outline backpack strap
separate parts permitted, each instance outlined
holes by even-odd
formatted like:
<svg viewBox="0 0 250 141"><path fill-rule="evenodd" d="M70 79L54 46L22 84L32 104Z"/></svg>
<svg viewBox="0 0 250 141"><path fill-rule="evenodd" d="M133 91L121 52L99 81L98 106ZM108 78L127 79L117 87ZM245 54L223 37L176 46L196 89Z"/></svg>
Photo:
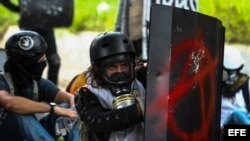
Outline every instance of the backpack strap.
<svg viewBox="0 0 250 141"><path fill-rule="evenodd" d="M14 96L15 95L14 92L15 94L14 88L14 84L12 80L12 78L10 74L11 73L5 73L7 72L3 73L3 75L9 86L10 90L10 94ZM33 80L33 99L34 101L38 101L39 92L38 89L37 81Z"/></svg>
<svg viewBox="0 0 250 141"><path fill-rule="evenodd" d="M8 84L10 88L10 94L13 95L14 95L14 88L13 83L11 77L9 73L3 73L3 75ZM1 107L0 108L0 126L2 124L7 116L7 110Z"/></svg>
<svg viewBox="0 0 250 141"><path fill-rule="evenodd" d="M33 99L34 101L38 101L39 91L38 93L38 88L37 81L33 80Z"/></svg>
<svg viewBox="0 0 250 141"><path fill-rule="evenodd" d="M12 81L10 73L4 73L3 75L9 86L10 90L10 94L14 96L15 95L14 92L14 88L13 81Z"/></svg>

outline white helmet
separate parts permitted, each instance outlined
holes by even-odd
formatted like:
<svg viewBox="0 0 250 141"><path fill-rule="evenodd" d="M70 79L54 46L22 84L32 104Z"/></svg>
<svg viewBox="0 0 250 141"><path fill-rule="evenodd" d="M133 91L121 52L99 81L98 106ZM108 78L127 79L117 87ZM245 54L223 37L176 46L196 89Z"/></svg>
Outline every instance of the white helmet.
<svg viewBox="0 0 250 141"><path fill-rule="evenodd" d="M224 50L224 64L223 62L224 68L233 70L236 69L240 68L243 65L243 61L242 56L240 52L237 48L231 47L225 47Z"/></svg>

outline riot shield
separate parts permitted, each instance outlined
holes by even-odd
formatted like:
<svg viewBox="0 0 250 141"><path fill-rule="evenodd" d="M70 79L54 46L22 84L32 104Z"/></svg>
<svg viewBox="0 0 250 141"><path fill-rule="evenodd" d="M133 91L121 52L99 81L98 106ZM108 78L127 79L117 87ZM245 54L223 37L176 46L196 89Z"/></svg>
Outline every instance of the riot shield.
<svg viewBox="0 0 250 141"><path fill-rule="evenodd" d="M157 5L152 5L150 19L151 19L150 26L149 50L146 103L145 132L144 141L214 141L219 140L220 118L221 88L223 57L225 28L223 27L222 22L215 18L195 12L169 6Z"/></svg>

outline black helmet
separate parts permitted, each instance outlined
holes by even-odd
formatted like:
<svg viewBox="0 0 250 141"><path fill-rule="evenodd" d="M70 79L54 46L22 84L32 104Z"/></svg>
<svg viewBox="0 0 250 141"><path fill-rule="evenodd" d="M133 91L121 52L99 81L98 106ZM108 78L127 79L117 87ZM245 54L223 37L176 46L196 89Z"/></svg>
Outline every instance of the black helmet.
<svg viewBox="0 0 250 141"><path fill-rule="evenodd" d="M24 88L26 87L34 81L32 80L40 80L41 77L44 69L46 66L45 52L47 47L47 45L45 41L42 36L41 37L38 33L31 31L24 30L13 34L14 35L10 36L6 42L5 46L7 57L8 57L4 67L5 72L9 72L14 76L13 79L16 86L20 88Z"/></svg>
<svg viewBox="0 0 250 141"><path fill-rule="evenodd" d="M47 46L47 44L43 37L38 34L38 33L31 31L19 31L8 38L5 45L6 53L9 58L10 59L17 62L24 58L35 58L38 56L40 56L45 53Z"/></svg>
<svg viewBox="0 0 250 141"><path fill-rule="evenodd" d="M100 76L103 82L107 83L108 88L111 90L112 94L116 96L121 94L128 93L131 91L131 84L135 77L134 67L135 65L135 53L136 53L133 45L129 38L124 34L120 32L105 32L96 36L93 40L90 46L90 60L93 67L97 70L95 73ZM123 72L117 72L109 76L106 75L104 67L108 64L118 62L122 62L120 61L125 61L130 62L133 64L129 65L129 70L128 74L127 74Z"/></svg>
<svg viewBox="0 0 250 141"><path fill-rule="evenodd" d="M129 54L132 59L134 60L135 58L135 52L136 54L134 47L132 43L126 35L120 32L105 32L96 36L93 40L90 46L90 58L91 64L95 64L96 63L101 59L103 59L112 56L116 56L120 54L125 54L125 53Z"/></svg>

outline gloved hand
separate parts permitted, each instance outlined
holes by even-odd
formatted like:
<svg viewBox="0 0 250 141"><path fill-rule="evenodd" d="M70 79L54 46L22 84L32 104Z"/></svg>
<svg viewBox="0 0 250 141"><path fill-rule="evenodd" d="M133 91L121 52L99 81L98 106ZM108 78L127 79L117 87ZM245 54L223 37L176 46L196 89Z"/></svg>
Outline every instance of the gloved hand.
<svg viewBox="0 0 250 141"><path fill-rule="evenodd" d="M76 109L78 113L79 114L81 119L83 120L85 110L89 107L90 107L95 104L100 104L98 98L85 87L80 87L82 88L79 88L75 94L75 99L74 97L75 105Z"/></svg>
<svg viewBox="0 0 250 141"><path fill-rule="evenodd" d="M68 133L66 132L70 132L70 131L73 127L73 122L70 118L66 117L61 117L57 118L55 127L56 131L56 135L58 136L60 135L64 136Z"/></svg>
<svg viewBox="0 0 250 141"><path fill-rule="evenodd" d="M58 117L56 121L55 127L56 133L57 136L61 135L64 136L68 133L67 132L69 133L73 128L73 126L79 122L79 118L75 119L74 121L72 120L68 117ZM74 107L70 108L71 110L76 111L76 109L77 108Z"/></svg>
<svg viewBox="0 0 250 141"><path fill-rule="evenodd" d="M143 118L144 116L144 114L145 110L144 112L145 108L145 97L143 96L138 96L136 97L135 97L138 102L140 105L142 112Z"/></svg>
<svg viewBox="0 0 250 141"><path fill-rule="evenodd" d="M57 118L55 127L56 131L56 135L58 136L60 135L64 136L72 130L75 124L77 124L79 122L79 118L78 118L74 121L73 121L68 117L60 117L58 118Z"/></svg>

